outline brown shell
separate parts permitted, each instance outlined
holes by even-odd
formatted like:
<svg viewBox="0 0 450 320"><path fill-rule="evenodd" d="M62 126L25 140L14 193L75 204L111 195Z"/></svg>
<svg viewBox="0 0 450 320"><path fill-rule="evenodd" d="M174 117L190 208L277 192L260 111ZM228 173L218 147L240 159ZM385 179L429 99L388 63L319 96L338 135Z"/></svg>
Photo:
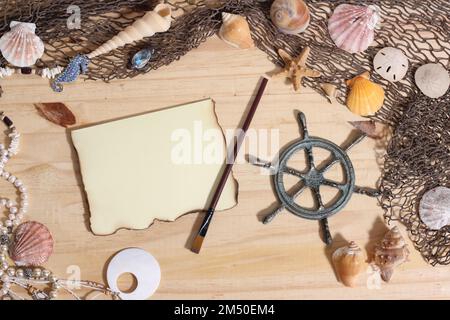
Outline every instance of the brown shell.
<svg viewBox="0 0 450 320"><path fill-rule="evenodd" d="M348 245L337 249L333 254L332 257L333 264L340 281L346 286L351 287L355 287L356 285L357 279L363 268L365 264L363 254L361 249L355 242L351 241Z"/></svg>
<svg viewBox="0 0 450 320"><path fill-rule="evenodd" d="M390 230L386 233L380 244L375 247L374 257L374 261L377 266L379 266L381 272L381 276L384 281L388 282L392 276L395 267L396 267L407 261L408 261L409 251L403 237L400 233L399 229L395 226Z"/></svg>
<svg viewBox="0 0 450 320"><path fill-rule="evenodd" d="M49 230L42 223L32 221L20 224L14 232L12 244L10 248L10 258L19 266L40 266L48 260L53 251L53 239Z"/></svg>

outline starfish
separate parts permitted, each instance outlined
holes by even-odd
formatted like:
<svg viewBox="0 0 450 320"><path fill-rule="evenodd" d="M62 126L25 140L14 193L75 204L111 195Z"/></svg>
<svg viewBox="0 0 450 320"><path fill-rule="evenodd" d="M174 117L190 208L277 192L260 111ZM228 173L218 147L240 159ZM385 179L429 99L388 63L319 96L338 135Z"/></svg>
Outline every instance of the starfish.
<svg viewBox="0 0 450 320"><path fill-rule="evenodd" d="M284 68L278 72L273 75L274 76L286 75L287 78L290 79L293 84L295 91L298 91L301 85L301 82L304 77L321 77L321 72L311 69L306 66L306 62L310 52L310 47L305 47L297 58L293 58L285 51L281 49L278 50L278 54L283 60L285 64Z"/></svg>

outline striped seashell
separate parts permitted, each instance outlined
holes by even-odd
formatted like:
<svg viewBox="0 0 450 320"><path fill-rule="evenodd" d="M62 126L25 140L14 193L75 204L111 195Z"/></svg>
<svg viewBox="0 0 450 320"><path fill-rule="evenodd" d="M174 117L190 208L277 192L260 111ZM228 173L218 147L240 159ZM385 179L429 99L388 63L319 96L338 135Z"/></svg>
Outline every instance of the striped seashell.
<svg viewBox="0 0 450 320"><path fill-rule="evenodd" d="M32 221L20 224L14 232L10 249L10 258L19 266L40 266L48 260L53 251L53 239L49 230L42 223Z"/></svg>
<svg viewBox="0 0 450 320"><path fill-rule="evenodd" d="M370 46L374 39L374 31L380 19L377 6L361 6L346 4L340 4L335 10L328 22L328 28L330 35L336 46L350 53L357 53L365 51Z"/></svg>
<svg viewBox="0 0 450 320"><path fill-rule="evenodd" d="M11 64L18 67L28 67L34 65L39 58L41 58L44 53L44 44L40 38L35 33L36 25L32 23L26 23L14 21L10 25L11 30L3 35L0 39L0 50L4 58Z"/></svg>

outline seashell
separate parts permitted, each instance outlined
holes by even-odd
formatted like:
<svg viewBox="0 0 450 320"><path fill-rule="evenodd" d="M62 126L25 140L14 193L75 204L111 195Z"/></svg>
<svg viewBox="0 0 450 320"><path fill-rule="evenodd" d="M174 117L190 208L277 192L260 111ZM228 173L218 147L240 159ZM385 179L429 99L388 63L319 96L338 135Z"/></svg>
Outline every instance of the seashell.
<svg viewBox="0 0 450 320"><path fill-rule="evenodd" d="M392 47L386 47L378 51L373 61L375 71L388 81L395 82L403 79L406 74L408 70L409 63L407 58L405 54L400 50Z"/></svg>
<svg viewBox="0 0 450 320"><path fill-rule="evenodd" d="M395 267L396 267L408 261L409 251L403 237L400 233L399 229L395 226L390 230L386 233L380 244L375 247L374 256L374 262L380 269L380 273L383 280L387 282L391 279Z"/></svg>
<svg viewBox="0 0 450 320"><path fill-rule="evenodd" d="M364 257L361 248L357 246L356 242L351 241L347 246L342 247L338 249L333 253L332 258L333 264L340 281L346 286L350 287L354 287L356 283L357 278L363 269L364 265Z"/></svg>
<svg viewBox="0 0 450 320"><path fill-rule="evenodd" d="M447 70L440 64L429 63L431 64L426 64L418 68L415 74L415 81L420 90L427 96L431 98L438 98L444 95L447 91L449 87L450 83L450 78Z"/></svg>
<svg viewBox="0 0 450 320"><path fill-rule="evenodd" d="M49 68L45 68L39 71L39 75L43 78L53 79L58 75L63 72L64 68L60 66L55 66L57 67Z"/></svg>
<svg viewBox="0 0 450 320"><path fill-rule="evenodd" d="M328 22L328 28L331 38L338 47L350 53L358 53L366 50L374 40L374 30L380 19L378 8L372 5L368 6L361 6L346 4L342 4L337 6Z"/></svg>
<svg viewBox="0 0 450 320"><path fill-rule="evenodd" d="M419 204L419 215L422 221L426 226L432 230L438 230L447 225L450 224L450 188L439 186L426 192L422 197Z"/></svg>
<svg viewBox="0 0 450 320"><path fill-rule="evenodd" d="M151 58L154 52L154 50L150 48L144 48L136 53L132 58L131 61L131 66L133 69L140 70L144 68L147 65Z"/></svg>
<svg viewBox="0 0 450 320"><path fill-rule="evenodd" d="M234 47L242 49L248 49L254 47L254 43L251 34L250 28L248 23L245 17L240 16L229 13L223 12L222 17L223 22L221 27L219 33L220 38L228 44Z"/></svg>
<svg viewBox="0 0 450 320"><path fill-rule="evenodd" d="M101 46L86 56L90 59L109 52L115 49L140 40L144 38L153 36L155 33L168 31L172 22L171 13L171 7L167 4L158 4L153 11L147 12L144 16L139 19Z"/></svg>
<svg viewBox="0 0 450 320"><path fill-rule="evenodd" d="M302 32L306 30L310 22L310 12L307 6L304 1L300 0L275 0L271 6L270 15L272 21L277 28L284 33L289 34L297 34Z"/></svg>
<svg viewBox="0 0 450 320"><path fill-rule="evenodd" d="M0 79L6 77L10 76L15 73L15 70L8 67L2 68L0 66Z"/></svg>
<svg viewBox="0 0 450 320"><path fill-rule="evenodd" d="M0 50L4 58L13 65L19 67L26 67L34 65L39 58L41 58L44 53L44 44L40 38L35 33L36 25L32 23L27 23L12 21L10 24L10 31L4 34L0 39Z"/></svg>
<svg viewBox="0 0 450 320"><path fill-rule="evenodd" d="M366 72L350 80L347 80L346 83L351 88L346 103L348 107L352 112L361 116L367 116L375 114L382 106L384 101L385 96L384 89L379 85L371 81L369 72Z"/></svg>
<svg viewBox="0 0 450 320"><path fill-rule="evenodd" d="M329 83L322 83L321 86L322 89L325 94L329 97L336 97L337 93L337 89L336 85Z"/></svg>
<svg viewBox="0 0 450 320"><path fill-rule="evenodd" d="M12 243L10 249L10 258L19 266L40 266L48 260L53 251L53 239L48 229L43 224L36 222L26 222L19 225L13 234Z"/></svg>
<svg viewBox="0 0 450 320"><path fill-rule="evenodd" d="M365 134L369 137L373 139L380 139L383 135L384 130L385 132L385 126L379 122L377 122L369 120L370 121L350 121L349 123L355 128Z"/></svg>

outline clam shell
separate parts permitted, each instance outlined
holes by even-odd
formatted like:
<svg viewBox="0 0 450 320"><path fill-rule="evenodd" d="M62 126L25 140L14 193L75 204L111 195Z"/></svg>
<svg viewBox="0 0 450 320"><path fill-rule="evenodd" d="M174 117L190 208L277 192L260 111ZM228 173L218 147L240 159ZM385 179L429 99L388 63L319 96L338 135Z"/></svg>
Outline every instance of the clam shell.
<svg viewBox="0 0 450 320"><path fill-rule="evenodd" d="M14 21L10 24L11 30L3 35L0 39L0 50L4 58L13 65L19 67L26 67L34 65L39 58L41 58L44 52L44 44L41 39L37 36L35 34L36 25L32 23L25 23Z"/></svg>
<svg viewBox="0 0 450 320"><path fill-rule="evenodd" d="M419 215L422 221L426 226L432 230L438 230L447 225L450 224L450 188L439 186L428 191L423 195L420 201L419 206Z"/></svg>
<svg viewBox="0 0 450 320"><path fill-rule="evenodd" d="M349 109L354 113L361 116L367 116L375 114L382 106L384 102L385 94L384 89L379 85L369 80L369 73L365 73L351 80L347 81L347 85L351 87L346 103Z"/></svg>
<svg viewBox="0 0 450 320"><path fill-rule="evenodd" d="M307 6L304 1L300 0L275 0L271 6L270 15L272 21L277 28L284 33L291 34L297 34L302 32L309 26L310 20L310 12Z"/></svg>
<svg viewBox="0 0 450 320"><path fill-rule="evenodd" d="M222 15L223 22L221 27L219 31L219 35L221 39L230 45L237 48L244 49L248 49L254 47L254 43L251 34L250 28L248 23L245 17L224 12Z"/></svg>
<svg viewBox="0 0 450 320"><path fill-rule="evenodd" d="M447 70L440 64L429 63L431 64L426 64L418 68L415 74L415 81L420 90L427 96L431 98L438 98L444 95L447 91L449 87L450 83L450 78Z"/></svg>
<svg viewBox="0 0 450 320"><path fill-rule="evenodd" d="M390 230L386 233L380 244L375 247L374 256L374 262L380 269L380 273L383 280L387 282L391 279L394 269L405 262L408 261L409 251L405 242L397 226L395 226Z"/></svg>
<svg viewBox="0 0 450 320"><path fill-rule="evenodd" d="M13 240L10 249L10 258L19 266L40 266L48 260L53 251L53 239L50 232L43 224L36 222L25 222L18 226L13 235Z"/></svg>
<svg viewBox="0 0 450 320"><path fill-rule="evenodd" d="M374 6L361 6L346 4L342 4L337 6L328 22L328 28L330 35L336 46L350 53L356 53L365 51L374 40L374 30L380 19L378 9Z"/></svg>
<svg viewBox="0 0 450 320"><path fill-rule="evenodd" d="M340 281L346 286L351 287L355 287L358 276L361 272L364 266L364 257L361 248L357 246L356 242L351 241L347 246L342 247L338 249L333 253L332 258L333 264Z"/></svg>
<svg viewBox="0 0 450 320"><path fill-rule="evenodd" d="M389 81L394 82L398 81L404 78L408 70L409 63L407 58L404 53L400 50L396 48L390 47L386 47L380 50L379 50L374 59L373 63L375 71L379 74L385 79Z"/></svg>

